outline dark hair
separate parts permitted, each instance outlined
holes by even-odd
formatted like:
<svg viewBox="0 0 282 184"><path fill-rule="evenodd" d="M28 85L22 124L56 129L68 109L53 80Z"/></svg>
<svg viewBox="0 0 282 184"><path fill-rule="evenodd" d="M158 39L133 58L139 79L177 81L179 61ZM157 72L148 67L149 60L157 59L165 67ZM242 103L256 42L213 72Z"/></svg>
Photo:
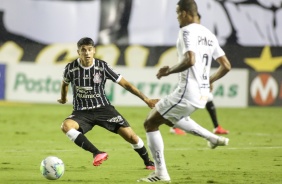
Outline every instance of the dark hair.
<svg viewBox="0 0 282 184"><path fill-rule="evenodd" d="M77 46L78 48L82 46L83 45L92 45L94 48L94 45L95 47L94 42L91 38L87 37L85 37L81 38L77 43Z"/></svg>
<svg viewBox="0 0 282 184"><path fill-rule="evenodd" d="M194 16L197 16L198 14L198 10L196 2L193 0L178 0L180 1L176 4L178 5L180 10L183 11L185 11L190 14Z"/></svg>
<svg viewBox="0 0 282 184"><path fill-rule="evenodd" d="M199 19L201 19L201 16L198 12L197 16L198 14Z"/></svg>

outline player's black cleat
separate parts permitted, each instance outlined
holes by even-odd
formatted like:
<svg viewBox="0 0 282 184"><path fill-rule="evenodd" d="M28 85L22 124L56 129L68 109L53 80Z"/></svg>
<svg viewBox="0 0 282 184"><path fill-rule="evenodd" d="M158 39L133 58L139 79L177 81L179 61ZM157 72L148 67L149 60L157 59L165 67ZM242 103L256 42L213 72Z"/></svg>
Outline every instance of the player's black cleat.
<svg viewBox="0 0 282 184"><path fill-rule="evenodd" d="M150 170L155 170L155 166L153 161L150 160L148 163L145 163L145 167L146 165L145 169Z"/></svg>

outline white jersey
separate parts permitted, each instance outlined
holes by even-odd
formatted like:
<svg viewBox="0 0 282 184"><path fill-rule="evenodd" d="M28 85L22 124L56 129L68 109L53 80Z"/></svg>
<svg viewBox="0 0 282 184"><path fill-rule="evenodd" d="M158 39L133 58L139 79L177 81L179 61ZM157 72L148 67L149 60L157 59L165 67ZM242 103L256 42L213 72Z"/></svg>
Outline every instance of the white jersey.
<svg viewBox="0 0 282 184"><path fill-rule="evenodd" d="M179 33L176 48L177 46L178 62L182 61L186 52L191 51L195 53L195 64L191 67L183 72L179 73L178 89L182 92L182 96L187 100L193 105L199 108L204 108L207 101L210 90L209 79L210 74L210 70L212 59L216 59L226 54L224 52L220 47L217 39L213 33L203 26L199 24L194 23L180 29Z"/></svg>

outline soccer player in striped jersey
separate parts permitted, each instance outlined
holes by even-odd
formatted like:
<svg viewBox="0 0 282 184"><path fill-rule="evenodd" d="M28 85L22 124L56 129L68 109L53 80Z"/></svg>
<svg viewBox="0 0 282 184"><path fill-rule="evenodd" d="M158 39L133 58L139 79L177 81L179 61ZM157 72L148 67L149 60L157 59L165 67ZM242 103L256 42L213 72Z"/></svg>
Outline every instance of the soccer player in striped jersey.
<svg viewBox="0 0 282 184"><path fill-rule="evenodd" d="M101 165L103 161L107 160L108 154L99 150L86 138L85 134L89 131L96 125L104 128L111 132L118 134L128 142L130 143L132 147L139 155L143 159L146 169L154 170L154 163L150 159L147 151L141 138L137 136L126 120L111 104L107 98L104 89L107 78L118 84L128 91L135 95L145 102L150 108L153 108L156 100L148 98L122 76L114 71L105 61L94 58L95 50L94 42L91 38L85 37L79 40L77 44L79 58L67 64L63 73L63 79L61 87L61 98L57 101L64 105L67 101L67 96L69 84L71 84L73 95L73 113L63 121L61 128L64 133L77 145L87 151L91 152L93 155L93 165L97 166Z"/></svg>
<svg viewBox="0 0 282 184"><path fill-rule="evenodd" d="M148 144L155 162L155 171L148 176L137 181L152 182L170 182L170 177L166 165L164 155L164 143L158 127L164 124L176 127L194 135L202 137L208 140L209 147L213 149L219 146L227 146L229 139L224 137L220 137L202 127L189 117L190 115L199 108L204 108L207 102L211 84L225 75L231 69L231 65L224 52L221 48L215 35L205 27L198 23L198 15L197 5L194 0L179 0L176 7L177 18L180 26L176 47L177 47L178 63L171 67L165 66L160 69L157 74L157 78L160 79L171 74L178 73L178 87L171 94L157 102L154 109L152 109L144 123ZM210 68L213 57L219 64L217 71L210 76Z"/></svg>

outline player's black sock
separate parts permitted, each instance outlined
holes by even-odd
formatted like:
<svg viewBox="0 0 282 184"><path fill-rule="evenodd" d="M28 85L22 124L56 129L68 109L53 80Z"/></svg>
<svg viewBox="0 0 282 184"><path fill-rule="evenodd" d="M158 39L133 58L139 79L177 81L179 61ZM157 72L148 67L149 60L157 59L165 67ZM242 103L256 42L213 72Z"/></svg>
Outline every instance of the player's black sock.
<svg viewBox="0 0 282 184"><path fill-rule="evenodd" d="M77 138L75 139L74 143L85 150L90 152L94 154L92 155L95 155L101 152L85 137L84 134L79 134Z"/></svg>
<svg viewBox="0 0 282 184"><path fill-rule="evenodd" d="M218 127L218 123L217 118L216 109L213 103L213 101L208 102L206 103L206 107L207 111L208 111L213 123L215 129L216 128Z"/></svg>
<svg viewBox="0 0 282 184"><path fill-rule="evenodd" d="M148 165L150 160L149 157L147 150L144 145L143 147L138 149L134 149L139 155L143 160L145 165Z"/></svg>

